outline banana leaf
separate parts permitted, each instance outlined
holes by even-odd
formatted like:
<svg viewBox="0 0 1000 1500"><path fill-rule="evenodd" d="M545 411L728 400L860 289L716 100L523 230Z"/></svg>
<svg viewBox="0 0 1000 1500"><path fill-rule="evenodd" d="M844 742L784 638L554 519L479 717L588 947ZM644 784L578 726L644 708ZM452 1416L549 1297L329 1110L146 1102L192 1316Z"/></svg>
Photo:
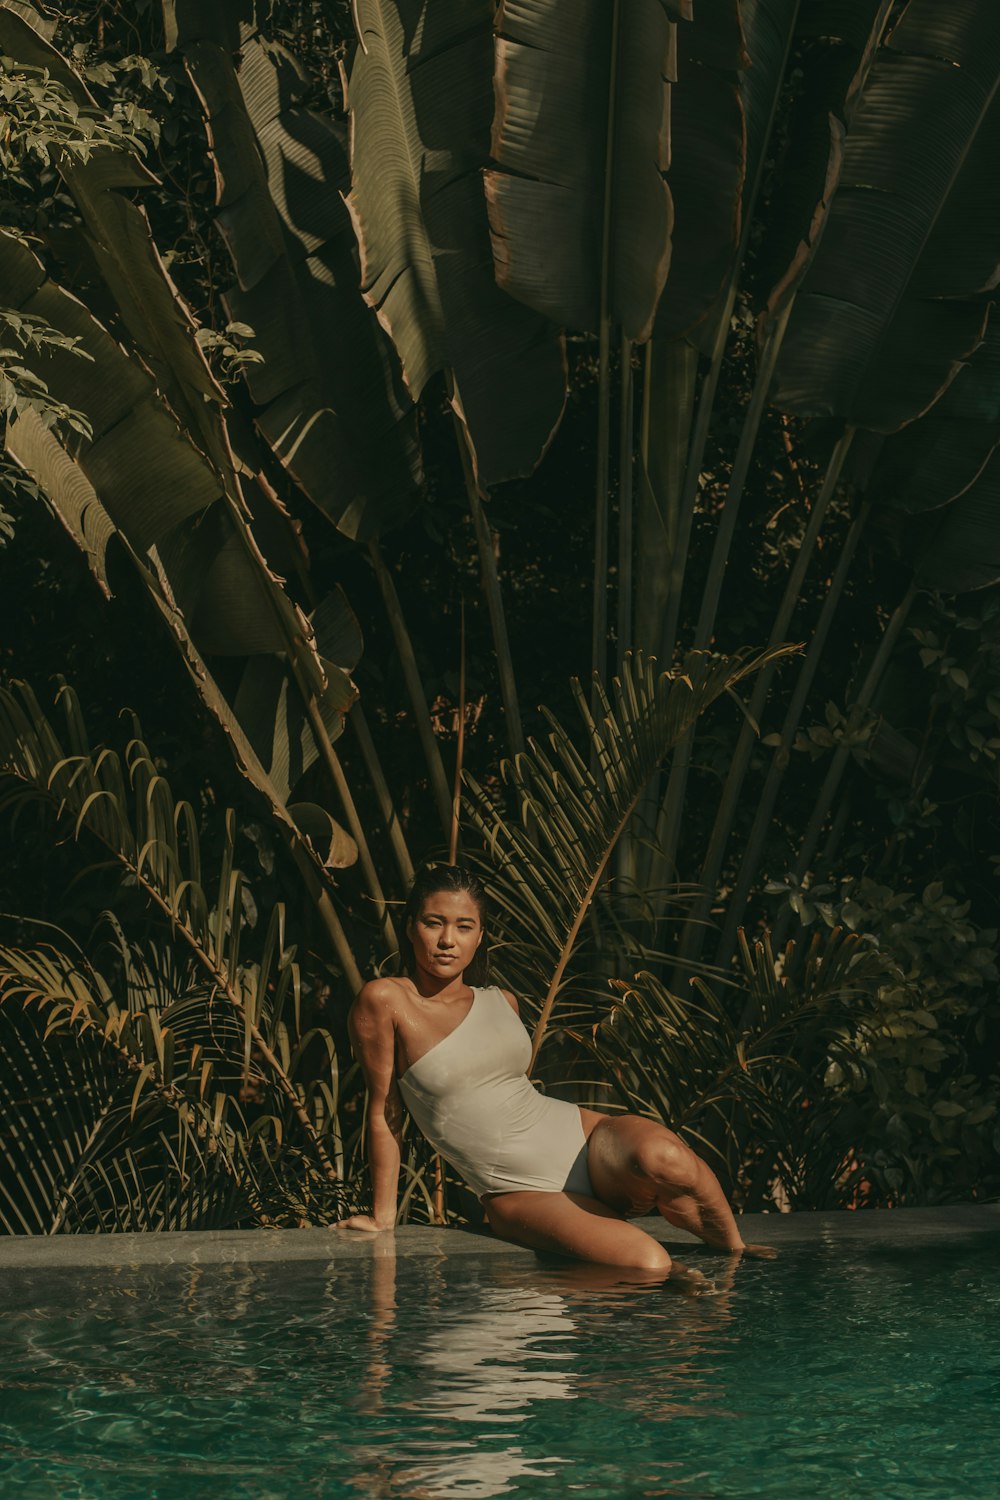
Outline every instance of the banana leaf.
<svg viewBox="0 0 1000 1500"><path fill-rule="evenodd" d="M736 3L718 7L698 6L692 22L678 29L678 80L671 93L671 189L676 209L670 270L657 310L652 341L647 345L644 376L641 458L637 487L634 604L629 638L668 662L673 656L672 600L679 599L693 507L693 493L685 482L698 376L697 338L714 330L740 244L747 165L748 119L741 76L750 64L743 33Z"/></svg>
<svg viewBox="0 0 1000 1500"><path fill-rule="evenodd" d="M253 0L216 0L208 7L199 0L162 0L165 50L172 53L178 46L186 46L196 42L207 41L232 52L238 50L241 22L250 22L257 8Z"/></svg>
<svg viewBox="0 0 1000 1500"><path fill-rule="evenodd" d="M499 289L494 276L482 174L489 158L492 105L492 6L488 0L456 0L446 5L426 5L423 0L358 0L355 10L359 44L349 76L352 186L348 201L361 252L362 293L395 343L410 394L416 400L436 374L446 376L451 403L468 434L479 483L485 487L530 473L543 455L560 421L565 399L564 353L556 328Z"/></svg>
<svg viewBox="0 0 1000 1500"><path fill-rule="evenodd" d="M688 5L645 0L609 5L600 0L502 0L496 20L496 106L491 153L495 163L485 174L498 283L515 297L560 325L596 333L606 315L634 342L648 339L669 268L673 207L666 179L670 149L670 81L675 75L675 18L691 13Z"/></svg>
<svg viewBox="0 0 1000 1500"><path fill-rule="evenodd" d="M985 247L956 267L945 256L979 191L989 192L987 168L973 145L989 114L1000 76L1000 13L966 0L943 9L931 0L911 0L875 58L866 83L849 114L843 169L818 250L799 290L779 357L772 401L795 414L829 416L879 432L892 432L927 409L946 387L983 334L983 309L966 298L980 276ZM970 275L968 292L955 279L964 272Z"/></svg>
<svg viewBox="0 0 1000 1500"><path fill-rule="evenodd" d="M177 39L204 112L216 172L217 220L238 280L224 300L231 318L252 327L263 362L245 367L257 428L307 496L346 534L365 542L404 518L413 507L422 474L414 404L403 387L393 349L360 294L354 232L343 200L350 184L346 131L340 124L299 103L308 83L289 51L244 24L231 51L209 41L191 42L182 31Z"/></svg>
<svg viewBox="0 0 1000 1500"><path fill-rule="evenodd" d="M1000 442L1000 325L992 317L981 345L975 350L939 401L925 415L885 440L864 488L877 507L884 528L901 544L912 519L950 504L976 482Z"/></svg>
<svg viewBox="0 0 1000 1500"><path fill-rule="evenodd" d="M695 7L693 21L678 28L677 80L671 91L669 184L675 212L669 273L655 316L654 335L657 339L687 336L708 316L731 272L740 237L743 195L746 182L747 112L741 88L741 75L750 65L737 0L727 0L723 5Z"/></svg>
<svg viewBox="0 0 1000 1500"><path fill-rule="evenodd" d="M226 400L195 338L196 325L158 255L144 211L125 194L130 190L157 185L157 178L127 149L102 148L82 162L64 153L58 168L82 216L86 242L139 354L176 417L217 468L228 460L220 410ZM0 51L32 67L45 68L84 112L100 114L98 105L67 60L2 0L0 7Z"/></svg>
<svg viewBox="0 0 1000 1500"><path fill-rule="evenodd" d="M188 656L203 697L229 733L242 770L263 790L281 817L289 788L278 792L262 771L261 759L205 668L203 653L245 657L248 671L265 658L270 691L257 706L258 716L273 723L281 691L294 696L298 718L308 720L300 762L304 771L320 752L315 733L321 721L326 739L336 739L356 692L345 667L319 657L313 629L289 598L259 552L246 520L237 475L229 469L230 491L159 400L152 381L80 303L48 278L39 260L15 237L0 231L0 269L11 306L38 316L80 343L93 364L60 349L48 349L35 356L36 373L62 401L85 414L93 434L71 454L39 420L22 417L8 429L7 449L36 479L71 533L80 542L102 586L107 589L104 556L113 527L161 610L191 644Z"/></svg>
<svg viewBox="0 0 1000 1500"><path fill-rule="evenodd" d="M963 593L992 586L1000 580L1000 458L995 451L977 479L943 511L926 518L931 524L920 527L915 550L915 579L921 586L947 593Z"/></svg>

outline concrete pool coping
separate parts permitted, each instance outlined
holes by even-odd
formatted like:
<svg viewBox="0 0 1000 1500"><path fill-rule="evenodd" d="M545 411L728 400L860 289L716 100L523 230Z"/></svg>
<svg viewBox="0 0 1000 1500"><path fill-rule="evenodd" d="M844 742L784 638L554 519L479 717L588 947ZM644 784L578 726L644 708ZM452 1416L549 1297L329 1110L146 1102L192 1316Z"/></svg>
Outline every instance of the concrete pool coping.
<svg viewBox="0 0 1000 1500"><path fill-rule="evenodd" d="M0 1269L93 1269L134 1266L260 1264L284 1262L341 1262L369 1258L392 1247L401 1257L489 1255L534 1259L534 1252L475 1231L417 1226L397 1229L394 1234L368 1235L322 1228L236 1231L190 1231L169 1233L0 1237ZM781 1247L871 1244L912 1248L966 1240L990 1233L1000 1235L1000 1204L972 1204L933 1208L912 1208L858 1212L842 1211L744 1215L738 1220L745 1240ZM673 1250L700 1245L695 1238L655 1217L635 1221Z"/></svg>

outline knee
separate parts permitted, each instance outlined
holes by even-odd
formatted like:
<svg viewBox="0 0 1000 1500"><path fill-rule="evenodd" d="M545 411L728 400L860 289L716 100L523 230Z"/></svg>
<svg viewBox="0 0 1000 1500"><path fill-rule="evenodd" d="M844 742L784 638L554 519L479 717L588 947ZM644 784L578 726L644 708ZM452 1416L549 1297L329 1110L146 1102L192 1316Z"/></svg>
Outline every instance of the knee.
<svg viewBox="0 0 1000 1500"><path fill-rule="evenodd" d="M654 1180L657 1184L683 1190L694 1188L697 1176L698 1158L673 1132L665 1132L641 1142L636 1151L636 1167L641 1174Z"/></svg>
<svg viewBox="0 0 1000 1500"><path fill-rule="evenodd" d="M668 1273L672 1264L671 1258L665 1248L655 1240L650 1239L648 1245L637 1248L634 1255L629 1262L630 1268L652 1272Z"/></svg>

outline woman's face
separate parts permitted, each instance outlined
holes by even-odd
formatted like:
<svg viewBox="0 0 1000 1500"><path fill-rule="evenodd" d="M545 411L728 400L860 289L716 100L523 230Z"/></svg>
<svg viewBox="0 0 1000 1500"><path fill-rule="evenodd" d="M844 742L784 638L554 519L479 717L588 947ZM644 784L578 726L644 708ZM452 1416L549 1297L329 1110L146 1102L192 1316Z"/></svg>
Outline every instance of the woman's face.
<svg viewBox="0 0 1000 1500"><path fill-rule="evenodd" d="M417 969L439 981L460 976L471 961L483 937L482 922L477 904L467 892L432 892L426 897L417 916L407 923L407 935L412 944Z"/></svg>

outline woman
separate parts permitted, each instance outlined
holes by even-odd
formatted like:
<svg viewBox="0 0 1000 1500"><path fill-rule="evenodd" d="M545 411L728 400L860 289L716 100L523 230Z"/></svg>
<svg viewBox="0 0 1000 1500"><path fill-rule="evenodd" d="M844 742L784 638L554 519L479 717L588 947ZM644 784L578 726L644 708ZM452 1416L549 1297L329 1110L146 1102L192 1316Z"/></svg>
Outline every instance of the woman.
<svg viewBox="0 0 1000 1500"><path fill-rule="evenodd" d="M495 1235L537 1250L566 1254L585 1260L664 1273L672 1264L665 1248L626 1217L658 1210L670 1224L690 1231L715 1248L733 1254L771 1255L769 1248L745 1245L714 1172L669 1129L640 1116L610 1116L538 1093L525 1075L532 1048L512 994L486 984L486 893L478 879L462 867L438 865L418 874L407 901L405 933L411 951L404 976L373 980L363 987L349 1015L350 1034L369 1088L368 1155L373 1187L373 1213L347 1218L337 1227L372 1232L394 1227L404 1103L424 1135L479 1196Z"/></svg>

